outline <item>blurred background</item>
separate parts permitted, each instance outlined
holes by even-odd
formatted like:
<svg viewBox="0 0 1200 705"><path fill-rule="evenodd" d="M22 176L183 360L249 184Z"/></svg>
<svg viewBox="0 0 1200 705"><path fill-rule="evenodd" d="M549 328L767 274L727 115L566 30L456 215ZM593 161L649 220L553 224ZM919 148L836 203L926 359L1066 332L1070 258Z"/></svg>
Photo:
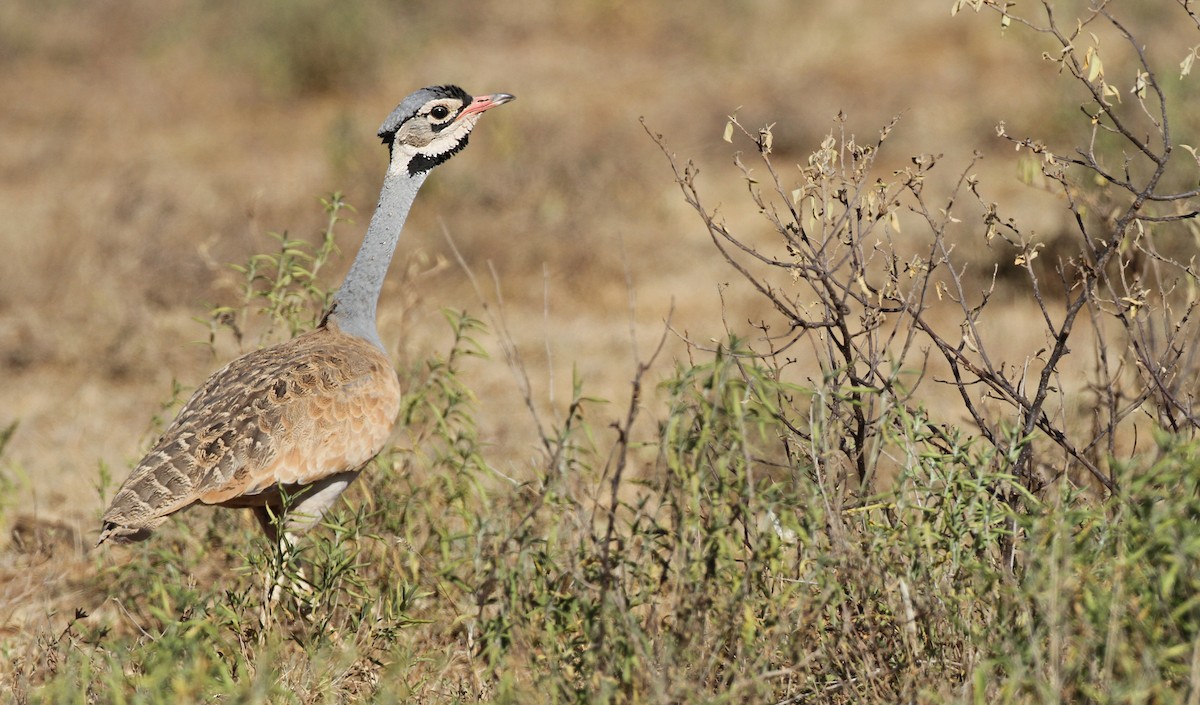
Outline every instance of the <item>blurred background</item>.
<svg viewBox="0 0 1200 705"><path fill-rule="evenodd" d="M381 303L380 331L401 370L450 346L443 306L481 314L480 299L446 242L452 238L506 320L529 369L538 403L552 409L569 401L573 369L589 394L623 403L635 364L632 339L645 357L661 335L665 319L697 341L723 336L725 327L744 332L760 303L713 250L701 223L682 200L666 159L639 123L662 135L672 151L700 166L700 189L730 222L761 229L722 134L730 114L752 129L773 123L775 165L802 163L844 112L849 130L870 141L895 114L902 119L880 162L881 172L901 168L917 153L942 154L941 179L954 183L977 151L985 158L974 168L989 195L1038 231L1061 229L1062 204L1021 181L1012 145L996 137L999 120L1013 133L1059 138L1059 112L1075 109L1054 93L1066 85L1031 32L1003 32L994 13L951 15L951 0L905 3L873 0L656 3L608 0L568 4L553 2L267 0L7 0L0 9L0 428L19 422L6 454L7 501L27 512L79 526L87 541L101 506L96 486L103 465L118 483L154 438L152 419L170 398L174 379L188 391L237 351L209 348L205 318L212 305L236 303L242 278L228 266L273 248L268 231L316 241L326 219L318 199L339 190L358 212L340 231L341 254L323 274L332 288L348 266L371 213L387 159L375 129L402 96L423 85L457 82L471 93L510 92L519 99L483 119L469 149L431 177L414 208ZM485 438L516 466L533 453L534 434L510 370L497 354L467 366ZM671 335L662 372L685 348ZM993 254L977 253L984 272Z"/></svg>

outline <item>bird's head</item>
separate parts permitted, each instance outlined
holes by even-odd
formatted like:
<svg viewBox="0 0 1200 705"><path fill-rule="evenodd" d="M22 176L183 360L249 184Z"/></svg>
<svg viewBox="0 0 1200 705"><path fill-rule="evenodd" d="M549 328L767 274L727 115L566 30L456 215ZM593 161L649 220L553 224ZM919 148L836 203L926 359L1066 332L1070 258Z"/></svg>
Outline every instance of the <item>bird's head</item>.
<svg viewBox="0 0 1200 705"><path fill-rule="evenodd" d="M511 94L499 93L474 98L457 86L448 85L423 88L406 97L393 111L380 127L378 134L389 149L391 164L389 170L402 171L411 176L426 172L445 161L468 144L468 136L484 111L515 99Z"/></svg>

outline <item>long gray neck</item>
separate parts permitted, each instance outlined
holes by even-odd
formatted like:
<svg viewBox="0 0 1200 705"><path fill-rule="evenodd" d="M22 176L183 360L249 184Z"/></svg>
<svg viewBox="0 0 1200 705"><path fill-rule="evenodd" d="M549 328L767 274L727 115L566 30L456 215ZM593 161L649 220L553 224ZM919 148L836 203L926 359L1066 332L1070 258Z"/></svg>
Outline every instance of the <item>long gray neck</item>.
<svg viewBox="0 0 1200 705"><path fill-rule="evenodd" d="M333 297L334 307L330 316L342 332L363 338L386 352L378 334L376 323L376 310L385 277L407 216L418 191L427 176L427 171L411 176L406 169L388 168L376 210L372 218L363 242L345 279Z"/></svg>

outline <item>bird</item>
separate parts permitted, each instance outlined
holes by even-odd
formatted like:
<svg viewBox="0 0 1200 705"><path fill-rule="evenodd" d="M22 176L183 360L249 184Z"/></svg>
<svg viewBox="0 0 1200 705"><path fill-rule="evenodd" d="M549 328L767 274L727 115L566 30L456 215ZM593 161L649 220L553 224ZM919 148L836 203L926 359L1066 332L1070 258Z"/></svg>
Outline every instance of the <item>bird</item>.
<svg viewBox="0 0 1200 705"><path fill-rule="evenodd" d="M514 99L512 94L498 93L474 97L456 85L423 87L406 97L388 116L377 133L389 151L389 161L378 203L356 257L316 328L285 342L253 351L228 363L199 386L149 452L133 469L104 512L97 547L109 540L119 544L144 540L171 515L199 504L251 509L269 539L294 545L297 536L312 528L387 442L400 407L400 383L376 328L376 310L384 280L413 200L432 170L462 150L482 113Z"/></svg>

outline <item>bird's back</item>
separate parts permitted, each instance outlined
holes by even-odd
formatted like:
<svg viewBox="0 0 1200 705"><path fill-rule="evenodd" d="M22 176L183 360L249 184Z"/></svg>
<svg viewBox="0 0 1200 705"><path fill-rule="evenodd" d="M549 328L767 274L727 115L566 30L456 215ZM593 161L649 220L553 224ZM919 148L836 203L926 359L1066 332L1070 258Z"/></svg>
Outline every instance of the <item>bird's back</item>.
<svg viewBox="0 0 1200 705"><path fill-rule="evenodd" d="M100 542L142 540L169 515L196 503L257 507L268 502L276 486L305 486L333 475L362 468L385 445L399 409L400 393L398 380L385 354L365 340L340 332L333 322L287 342L247 354L216 372L197 390L156 445L131 473L104 514Z"/></svg>

